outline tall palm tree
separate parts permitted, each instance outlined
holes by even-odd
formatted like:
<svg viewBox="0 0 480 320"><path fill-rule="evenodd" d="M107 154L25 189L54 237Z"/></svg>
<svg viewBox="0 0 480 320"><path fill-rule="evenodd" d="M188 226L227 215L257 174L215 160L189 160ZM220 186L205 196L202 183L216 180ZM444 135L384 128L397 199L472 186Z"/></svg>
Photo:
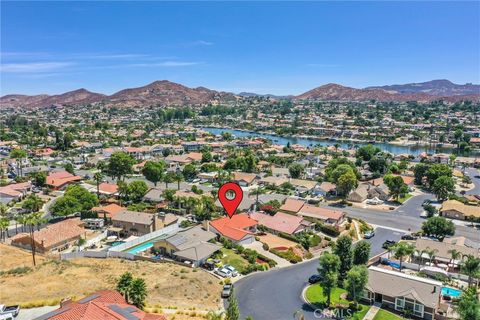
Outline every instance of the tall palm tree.
<svg viewBox="0 0 480 320"><path fill-rule="evenodd" d="M0 220L0 241L5 241L8 236L8 228L10 224L9 219L6 217L1 217Z"/></svg>
<svg viewBox="0 0 480 320"><path fill-rule="evenodd" d="M176 180L177 184L177 190L180 190L180 184L182 180L183 182L184 178L184 177L181 171L178 171L174 174L173 178L175 182Z"/></svg>
<svg viewBox="0 0 480 320"><path fill-rule="evenodd" d="M432 262L432 261L435 255L438 251L437 249L432 249L428 247L425 249L425 253L429 256L429 262L431 266Z"/></svg>
<svg viewBox="0 0 480 320"><path fill-rule="evenodd" d="M145 305L145 300L147 296L147 287L144 279L140 278L135 278L132 282L130 287L129 290L129 298L132 304L139 308L139 309L143 309Z"/></svg>
<svg viewBox="0 0 480 320"><path fill-rule="evenodd" d="M415 253L418 258L420 262L419 265L419 270L422 264L423 266L423 256L426 252L426 250L424 249L419 249L415 250Z"/></svg>
<svg viewBox="0 0 480 320"><path fill-rule="evenodd" d="M470 287L472 284L472 280L480 275L480 258L477 258L472 255L467 255L466 258L462 264L461 268L462 272L466 274L468 277L468 281Z"/></svg>
<svg viewBox="0 0 480 320"><path fill-rule="evenodd" d="M399 259L400 263L400 270L401 272L402 268L403 259L412 255L415 249L415 248L412 244L404 242L399 242L394 246L393 250L395 258Z"/></svg>
<svg viewBox="0 0 480 320"><path fill-rule="evenodd" d="M43 222L43 218L42 220L41 215L39 212L29 213L25 218L25 224L27 225L31 243L31 250L32 254L33 266L36 266L36 260L35 258L36 252L35 237L34 239L35 233L35 226L37 226Z"/></svg>
<svg viewBox="0 0 480 320"><path fill-rule="evenodd" d="M454 269L456 265L456 263L455 261L459 259L462 255L461 252L460 252L455 249L451 249L453 250L449 250L448 252L451 256L450 264L454 265L453 266Z"/></svg>
<svg viewBox="0 0 480 320"><path fill-rule="evenodd" d="M104 178L104 174L100 171L99 171L94 174L93 178L96 183L97 193L97 197L100 197L99 185L100 185Z"/></svg>

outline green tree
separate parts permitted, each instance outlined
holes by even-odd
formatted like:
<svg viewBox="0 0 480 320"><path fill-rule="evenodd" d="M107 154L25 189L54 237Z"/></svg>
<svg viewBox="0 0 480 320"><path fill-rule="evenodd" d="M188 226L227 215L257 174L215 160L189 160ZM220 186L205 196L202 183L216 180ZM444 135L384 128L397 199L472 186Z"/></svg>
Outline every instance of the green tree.
<svg viewBox="0 0 480 320"><path fill-rule="evenodd" d="M107 166L106 170L110 176L122 180L124 176L133 172L132 168L135 163L135 159L131 156L124 152L114 152L110 157Z"/></svg>
<svg viewBox="0 0 480 320"><path fill-rule="evenodd" d="M408 187L404 182L401 176L395 176L390 174L386 174L384 178L384 182L387 186L389 189L390 194L396 201L401 196L405 195L408 191Z"/></svg>
<svg viewBox="0 0 480 320"><path fill-rule="evenodd" d="M75 169L72 163L68 162L69 163L66 163L64 167L65 171L69 172L71 174L75 174Z"/></svg>
<svg viewBox="0 0 480 320"><path fill-rule="evenodd" d="M45 172L38 172L31 175L32 181L33 184L38 187L42 187L45 185L47 176Z"/></svg>
<svg viewBox="0 0 480 320"><path fill-rule="evenodd" d="M128 301L128 296L129 290L133 281L133 277L131 273L130 272L126 272L122 274L117 282L116 289L119 292L124 296L127 301Z"/></svg>
<svg viewBox="0 0 480 320"><path fill-rule="evenodd" d="M165 168L165 163L161 162L147 161L144 166L142 170L142 173L147 180L153 183L155 183L154 184L156 188L158 182L161 181L164 174Z"/></svg>
<svg viewBox="0 0 480 320"><path fill-rule="evenodd" d="M168 184L174 182L175 180L175 173L173 172L167 172L163 177L163 181L165 184L167 190L168 188Z"/></svg>
<svg viewBox="0 0 480 320"><path fill-rule="evenodd" d="M140 180L136 180L129 183L128 188L128 198L131 200L135 202L140 202L147 192L148 191L148 187L145 181Z"/></svg>
<svg viewBox="0 0 480 320"><path fill-rule="evenodd" d="M334 248L333 253L337 255L340 259L339 273L341 278L345 278L346 275L352 266L353 255L352 252L352 238L346 235L342 235L337 239L336 244Z"/></svg>
<svg viewBox="0 0 480 320"><path fill-rule="evenodd" d="M320 265L318 271L320 278L320 283L323 289L324 294L327 298L327 306L331 305L330 304L331 298L331 293L333 289L337 286L338 276L338 272L340 265L340 261L339 257L334 254L326 252L319 257Z"/></svg>
<svg viewBox="0 0 480 320"><path fill-rule="evenodd" d="M5 217L0 217L0 241L5 241L8 236L8 227L10 226L10 222L9 218Z"/></svg>
<svg viewBox="0 0 480 320"><path fill-rule="evenodd" d="M368 271L366 265L356 265L351 268L348 272L346 276L345 284L345 288L348 292L348 296L354 301L358 303L359 299L363 296L363 292L366 285L368 281Z"/></svg>
<svg viewBox="0 0 480 320"><path fill-rule="evenodd" d="M340 176L336 184L337 186L337 190L338 194L344 196L342 197L347 197L351 190L352 190L357 187L358 183L357 178L353 172L349 172Z"/></svg>
<svg viewBox="0 0 480 320"><path fill-rule="evenodd" d="M213 157L210 151L206 150L202 152L202 157L201 162L204 163L211 162L213 159Z"/></svg>
<svg viewBox="0 0 480 320"><path fill-rule="evenodd" d="M180 184L184 179L184 177L181 171L178 171L174 173L173 179L176 183L177 181L177 190L180 190Z"/></svg>
<svg viewBox="0 0 480 320"><path fill-rule="evenodd" d="M64 217L79 213L82 211L82 206L80 202L75 198L71 196L63 196L59 198L55 201L55 203L51 206L50 210L54 216L59 216Z"/></svg>
<svg viewBox="0 0 480 320"><path fill-rule="evenodd" d="M93 180L95 181L96 185L97 193L97 197L100 197L100 192L99 187L102 182L104 178L104 175L100 170L93 175Z"/></svg>
<svg viewBox="0 0 480 320"><path fill-rule="evenodd" d="M297 163L292 163L288 168L290 175L292 178L296 179L300 178L300 177L304 170L304 168L301 164Z"/></svg>
<svg viewBox="0 0 480 320"><path fill-rule="evenodd" d="M35 234L35 227L46 222L42 217L40 213L39 212L36 212L26 215L23 221L25 226L27 227L30 239L30 246L32 255L33 265L35 268L36 264L36 255Z"/></svg>
<svg viewBox="0 0 480 320"><path fill-rule="evenodd" d="M31 194L26 198L22 204L22 208L26 210L30 213L32 212L36 212L40 211L43 205L43 200L36 195L35 194Z"/></svg>
<svg viewBox="0 0 480 320"><path fill-rule="evenodd" d="M474 287L470 287L464 291L460 297L456 308L461 320L480 320L480 304L478 296L477 291Z"/></svg>
<svg viewBox="0 0 480 320"><path fill-rule="evenodd" d="M370 161L374 155L375 155L380 152L381 152L381 149L378 147L371 144L368 144L357 149L356 153L356 157L359 158L364 161Z"/></svg>
<svg viewBox="0 0 480 320"><path fill-rule="evenodd" d="M207 313L206 318L208 320L222 320L224 314L221 312L215 312L211 310Z"/></svg>
<svg viewBox="0 0 480 320"><path fill-rule="evenodd" d="M405 257L409 257L413 254L415 250L415 246L409 243L405 242L400 242L393 246L393 249L394 257L400 260L400 271L402 268L402 264Z"/></svg>
<svg viewBox="0 0 480 320"><path fill-rule="evenodd" d="M432 190L433 192L436 196L438 200L444 200L448 199L449 194L454 193L455 191L455 183L453 179L453 178L446 176L439 176L434 182L432 186Z"/></svg>
<svg viewBox="0 0 480 320"><path fill-rule="evenodd" d="M371 247L370 243L364 240L358 242L355 246L353 250L353 264L356 265L366 264L368 262L370 255Z"/></svg>
<svg viewBox="0 0 480 320"><path fill-rule="evenodd" d="M128 293L130 301L130 302L138 308L143 310L145 306L145 302L147 295L147 288L145 280L141 278L134 278L129 288L129 293Z"/></svg>
<svg viewBox="0 0 480 320"><path fill-rule="evenodd" d="M79 185L72 185L68 186L64 194L64 196L69 197L71 197L77 200L81 205L81 211L83 212L87 212L89 211L98 204L98 199L95 195L91 193L81 186Z"/></svg>
<svg viewBox="0 0 480 320"><path fill-rule="evenodd" d="M225 320L239 320L240 314L238 304L234 290L232 289L231 295L228 299L228 305L226 311L226 315Z"/></svg>
<svg viewBox="0 0 480 320"><path fill-rule="evenodd" d="M23 176L22 159L26 158L27 156L27 154L25 150L19 149L13 149L10 153L10 158L15 159L17 163L17 174L21 177Z"/></svg>
<svg viewBox="0 0 480 320"><path fill-rule="evenodd" d="M452 221L446 219L446 218L438 216L433 217L429 218L422 224L422 232L427 235L433 236L441 241L447 236L455 234L455 226Z"/></svg>
<svg viewBox="0 0 480 320"><path fill-rule="evenodd" d="M188 165L185 165L182 172L183 172L183 177L184 175L185 179L190 181L194 179L196 176L196 169L195 165L191 164L186 164Z"/></svg>
<svg viewBox="0 0 480 320"><path fill-rule="evenodd" d="M414 168L414 178L415 176L414 183L417 185L422 185L423 181L423 178L426 177L427 171L429 170L430 166L430 165L422 163L418 163Z"/></svg>
<svg viewBox="0 0 480 320"><path fill-rule="evenodd" d="M442 176L452 177L452 169L446 164L434 164L429 167L429 168L426 173L427 181L428 179L429 186L431 186L434 184L435 180Z"/></svg>
<svg viewBox="0 0 480 320"><path fill-rule="evenodd" d="M467 255L465 260L464 261L461 266L461 271L468 276L468 281L470 287L474 281L471 281L475 278L480 276L480 258L475 257L472 255Z"/></svg>

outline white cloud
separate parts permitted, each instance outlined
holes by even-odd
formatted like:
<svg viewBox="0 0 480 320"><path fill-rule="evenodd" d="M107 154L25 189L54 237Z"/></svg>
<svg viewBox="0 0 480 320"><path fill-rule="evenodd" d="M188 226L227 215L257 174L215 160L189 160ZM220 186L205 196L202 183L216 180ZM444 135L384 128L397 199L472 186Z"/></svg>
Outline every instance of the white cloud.
<svg viewBox="0 0 480 320"><path fill-rule="evenodd" d="M0 65L0 71L7 73L37 73L57 71L64 68L74 65L74 63L70 62L30 62L28 63L8 63Z"/></svg>

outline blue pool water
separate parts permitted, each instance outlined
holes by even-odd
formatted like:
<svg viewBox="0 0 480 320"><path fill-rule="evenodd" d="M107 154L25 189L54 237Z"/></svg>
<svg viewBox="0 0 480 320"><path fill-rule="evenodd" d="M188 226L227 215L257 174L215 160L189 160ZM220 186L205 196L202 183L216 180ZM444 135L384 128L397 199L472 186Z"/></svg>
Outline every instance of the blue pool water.
<svg viewBox="0 0 480 320"><path fill-rule="evenodd" d="M127 252L132 254L136 254L140 252L142 252L154 246L152 241L150 242L146 242L132 248L126 251Z"/></svg>
<svg viewBox="0 0 480 320"><path fill-rule="evenodd" d="M395 268L400 269L400 264L392 261L389 261L389 265Z"/></svg>
<svg viewBox="0 0 480 320"><path fill-rule="evenodd" d="M457 289L446 287L442 287L441 292L442 296L459 297L461 295L461 291Z"/></svg>
<svg viewBox="0 0 480 320"><path fill-rule="evenodd" d="M113 246L117 246L126 242L123 241L115 241L111 243L112 248Z"/></svg>

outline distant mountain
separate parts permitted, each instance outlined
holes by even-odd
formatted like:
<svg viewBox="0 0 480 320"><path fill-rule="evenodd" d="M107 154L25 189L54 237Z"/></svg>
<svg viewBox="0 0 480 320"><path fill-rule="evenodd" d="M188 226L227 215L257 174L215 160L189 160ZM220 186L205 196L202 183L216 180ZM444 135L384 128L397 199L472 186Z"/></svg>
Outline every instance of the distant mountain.
<svg viewBox="0 0 480 320"><path fill-rule="evenodd" d="M413 101L426 102L441 99L452 102L464 100L480 101L480 86L471 84L461 85L454 84L447 80L438 80L417 84L398 85L358 89L331 83L316 88L297 96L278 96L266 94L262 95L244 92L237 95L226 92L221 92L202 87L190 88L183 85L164 80L154 82L142 87L126 89L120 91L109 96L80 89L57 95L32 95L34 96L12 94L0 97L0 107L23 107L30 108L54 105L77 105L102 102L106 105L125 106L144 106L159 105L163 106L182 105L200 105L215 102L222 102L235 101L242 98L259 96L277 99L360 101L376 100L381 101Z"/></svg>
<svg viewBox="0 0 480 320"><path fill-rule="evenodd" d="M37 95L33 96L21 95L7 95L0 98L0 107L37 107L48 106L56 104L63 105L72 104L70 105L103 102L107 105L130 106L169 105L195 105L209 103L217 100L222 101L233 100L237 97L233 94L211 90L203 87L191 88L175 83L164 80L162 81L157 81L142 87L126 89L120 91L109 96L91 92L81 89L57 95Z"/></svg>
<svg viewBox="0 0 480 320"><path fill-rule="evenodd" d="M216 100L232 100L236 97L230 93L220 92L201 87L195 88L191 88L175 83L164 80L162 81L156 81L148 85L142 87L122 90L108 97L109 103L129 106L136 105L153 105L157 104L164 105L191 105L204 104Z"/></svg>
<svg viewBox="0 0 480 320"><path fill-rule="evenodd" d="M396 85L377 86L365 88L368 89L381 89L397 93L407 94L414 93L423 93L436 96L446 96L469 95L480 95L480 85L477 85L469 83L462 85L453 83L448 80L443 79L439 80L434 80L426 82L418 83L412 83Z"/></svg>
<svg viewBox="0 0 480 320"><path fill-rule="evenodd" d="M454 95L434 95L421 92L408 92L402 93L390 90L386 90L382 88L372 88L358 89L330 83L311 90L297 96L295 98L299 100L322 100L345 101L366 101L370 100L385 101L396 101L400 102L405 101L412 101L427 102L441 99L452 102L464 100L471 100L480 101L480 94Z"/></svg>
<svg viewBox="0 0 480 320"><path fill-rule="evenodd" d="M283 96L279 95L267 94L260 94L248 92L241 92L237 94L239 95L237 96L246 97L259 97L276 99L280 100L281 99L290 99L294 97L293 95L289 95Z"/></svg>
<svg viewBox="0 0 480 320"><path fill-rule="evenodd" d="M22 95L7 95L0 98L0 106L10 106L15 107L20 106L29 107L48 106L58 104L64 105L71 104L73 105L78 104L84 104L98 102L105 99L105 95L88 91L84 88L72 91L57 95L36 95L32 96Z"/></svg>

